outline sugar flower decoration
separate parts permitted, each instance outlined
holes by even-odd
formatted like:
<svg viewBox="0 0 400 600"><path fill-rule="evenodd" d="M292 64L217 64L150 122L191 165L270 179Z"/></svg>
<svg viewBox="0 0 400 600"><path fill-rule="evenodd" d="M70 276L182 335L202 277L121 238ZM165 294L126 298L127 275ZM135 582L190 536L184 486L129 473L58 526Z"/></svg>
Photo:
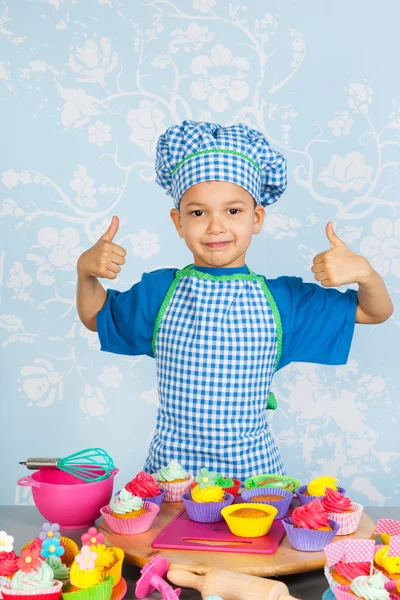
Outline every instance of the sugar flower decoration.
<svg viewBox="0 0 400 600"><path fill-rule="evenodd" d="M199 474L198 473L195 477L195 481L199 484L200 489L203 489L209 486L213 486L216 485L217 473L216 473L205 468L201 468Z"/></svg>
<svg viewBox="0 0 400 600"><path fill-rule="evenodd" d="M13 550L13 546L14 538L6 533L5 531L0 531L0 552L12 552Z"/></svg>
<svg viewBox="0 0 400 600"><path fill-rule="evenodd" d="M81 537L81 540L84 545L89 545L87 546L102 544L104 540L104 534L98 532L96 528L94 527L90 527L87 532L88 533L84 533Z"/></svg>
<svg viewBox="0 0 400 600"><path fill-rule="evenodd" d="M52 539L45 539L42 544L42 548L40 553L44 558L48 558L50 556L57 556L59 557L63 555L65 551L64 547L60 545L60 541L57 537Z"/></svg>
<svg viewBox="0 0 400 600"><path fill-rule="evenodd" d="M41 563L39 556L39 551L36 547L32 549L27 549L22 551L20 557L17 562L17 565L19 569L26 573L30 572L30 571L39 567Z"/></svg>
<svg viewBox="0 0 400 600"><path fill-rule="evenodd" d="M82 548L80 553L75 557L75 561L78 563L80 570L87 570L95 568L95 562L98 556L97 552L91 550L88 545L84 545Z"/></svg>
<svg viewBox="0 0 400 600"><path fill-rule="evenodd" d="M57 538L60 538L60 525L57 523L53 523L51 524L47 522L45 522L42 527L42 531L40 532L39 537L41 540Z"/></svg>

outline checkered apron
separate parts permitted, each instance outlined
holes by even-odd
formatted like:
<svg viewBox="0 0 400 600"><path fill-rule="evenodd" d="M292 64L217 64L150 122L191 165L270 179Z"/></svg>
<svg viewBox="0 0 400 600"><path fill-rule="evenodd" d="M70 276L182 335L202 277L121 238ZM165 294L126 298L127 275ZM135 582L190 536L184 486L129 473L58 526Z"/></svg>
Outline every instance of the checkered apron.
<svg viewBox="0 0 400 600"><path fill-rule="evenodd" d="M242 481L255 474L268 473L284 474L283 464L277 447L271 435L266 416L266 407L272 378L276 365L279 342L277 332L275 303L263 278L252 273L215 276L198 271L191 265L178 272L165 298L156 322L153 344L157 365L159 404L156 427L151 443L144 470L152 474L175 459L188 471L195 474L204 466L226 476L236 477Z"/></svg>

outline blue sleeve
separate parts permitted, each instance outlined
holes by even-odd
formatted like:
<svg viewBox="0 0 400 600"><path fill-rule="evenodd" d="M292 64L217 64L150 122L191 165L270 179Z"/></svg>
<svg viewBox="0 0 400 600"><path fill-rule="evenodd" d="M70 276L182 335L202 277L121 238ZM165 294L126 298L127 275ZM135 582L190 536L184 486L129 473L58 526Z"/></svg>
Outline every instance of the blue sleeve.
<svg viewBox="0 0 400 600"><path fill-rule="evenodd" d="M101 350L126 355L147 355L153 358L152 341L155 322L163 300L173 280L177 269L160 269L143 275L140 282L133 285L129 290L122 292L112 289L107 289L107 297L103 308L97 313L96 324L101 346Z"/></svg>
<svg viewBox="0 0 400 600"><path fill-rule="evenodd" d="M292 362L306 362L331 365L341 365L347 362L355 326L358 295L357 291L349 289L344 292L334 289L322 287L314 283L304 283L301 277L280 277L273 280L267 280L267 284L275 300L281 317L283 333L282 352L278 370Z"/></svg>

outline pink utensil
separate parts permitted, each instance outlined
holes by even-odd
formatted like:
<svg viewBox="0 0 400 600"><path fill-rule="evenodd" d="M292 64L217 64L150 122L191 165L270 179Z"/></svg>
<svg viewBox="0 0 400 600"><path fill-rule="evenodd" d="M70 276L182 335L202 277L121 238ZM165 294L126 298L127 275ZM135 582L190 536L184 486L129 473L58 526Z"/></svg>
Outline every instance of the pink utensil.
<svg viewBox="0 0 400 600"><path fill-rule="evenodd" d="M141 576L136 585L135 594L137 598L144 598L157 589L162 595L162 600L178 600L181 592L180 587L175 590L164 580L164 578L169 569L169 561L165 558L159 555L157 555L141 569Z"/></svg>
<svg viewBox="0 0 400 600"><path fill-rule="evenodd" d="M47 468L34 472L31 476L20 478L17 483L19 486L31 487L34 501L39 512L47 521L60 524L61 529L68 529L89 528L100 516L100 509L109 503L112 496L114 477L120 471L116 468L112 470L110 477L89 483L56 468Z"/></svg>

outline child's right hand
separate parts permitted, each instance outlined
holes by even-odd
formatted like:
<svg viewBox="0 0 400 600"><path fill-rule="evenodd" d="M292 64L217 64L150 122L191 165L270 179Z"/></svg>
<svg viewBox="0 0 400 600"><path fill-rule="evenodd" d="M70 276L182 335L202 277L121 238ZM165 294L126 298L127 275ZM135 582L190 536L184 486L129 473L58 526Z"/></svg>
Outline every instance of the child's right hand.
<svg viewBox="0 0 400 600"><path fill-rule="evenodd" d="M116 279L118 274L121 270L120 265L125 263L126 250L117 244L111 243L119 227L119 220L117 216L113 216L112 221L109 228L96 244L82 254L79 258L77 264L78 273L82 275L112 279Z"/></svg>

